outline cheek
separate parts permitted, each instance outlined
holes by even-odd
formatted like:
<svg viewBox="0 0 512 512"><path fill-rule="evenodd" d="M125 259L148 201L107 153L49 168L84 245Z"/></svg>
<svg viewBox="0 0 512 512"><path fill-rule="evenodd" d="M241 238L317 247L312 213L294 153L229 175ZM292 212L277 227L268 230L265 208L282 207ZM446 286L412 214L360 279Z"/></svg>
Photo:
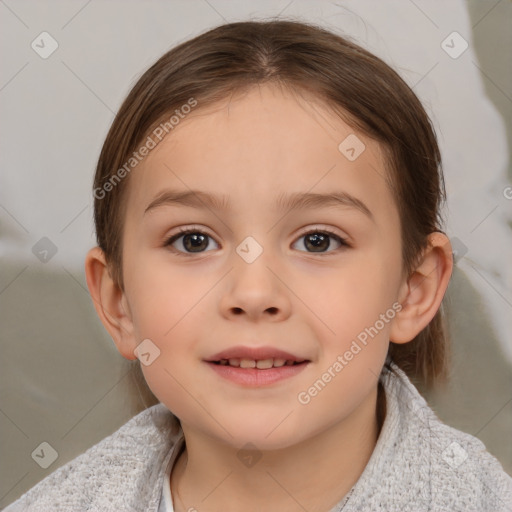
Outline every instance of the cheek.
<svg viewBox="0 0 512 512"><path fill-rule="evenodd" d="M183 321L196 307L200 301L216 283L215 275L204 271L202 276L197 266L178 265L170 263L164 252L159 254L154 251L145 255L142 250L136 257L132 257L127 263L127 272L126 285L130 293L134 325L135 329L139 336L165 339L173 334L177 327L183 328Z"/></svg>
<svg viewBox="0 0 512 512"><path fill-rule="evenodd" d="M159 355L151 365L142 368L150 386L169 388L179 386L166 371L172 373L181 383L185 374L182 361L195 357L198 327L203 319L205 305L208 301L208 294L218 279L210 273L198 274L197 267L182 265L171 265L166 257L153 251L140 251L136 256L132 256L127 263L126 289L129 294L135 336L139 343L143 340L149 339L154 345L154 349Z"/></svg>
<svg viewBox="0 0 512 512"><path fill-rule="evenodd" d="M139 275L138 292L135 299L134 329L139 340L151 340L151 346L157 356L149 366L141 365L145 380L155 396L180 418L189 418L191 406L190 396L186 390L194 389L194 397L203 404L202 390L195 377L199 372L200 359L197 347L197 327L201 314L200 299L206 292L203 286L186 283L184 278L170 275L156 279L148 274L158 273L158 269L154 268ZM199 414L193 421L200 421L200 411L193 410L192 414Z"/></svg>
<svg viewBox="0 0 512 512"><path fill-rule="evenodd" d="M149 366L141 366L145 381L155 396L172 412L182 420L198 425L204 422L204 412L198 404L208 403L208 399L202 387L197 385L197 380L190 377L195 372L188 367L188 372L183 371L183 366L184 357L180 354L165 352Z"/></svg>
<svg viewBox="0 0 512 512"><path fill-rule="evenodd" d="M325 324L328 332L334 331L338 335L348 334L354 335L363 328L369 326L379 319L379 315L386 312L391 306L394 300L394 291L396 287L390 266L382 258L369 256L360 256L354 263L334 274L327 276L311 288L308 299L314 310Z"/></svg>

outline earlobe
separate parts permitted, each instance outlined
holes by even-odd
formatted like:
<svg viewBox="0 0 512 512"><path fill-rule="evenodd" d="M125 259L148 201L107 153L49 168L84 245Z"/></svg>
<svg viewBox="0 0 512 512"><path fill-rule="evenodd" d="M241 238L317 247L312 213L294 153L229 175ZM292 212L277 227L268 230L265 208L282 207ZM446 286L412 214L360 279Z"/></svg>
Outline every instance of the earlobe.
<svg viewBox="0 0 512 512"><path fill-rule="evenodd" d="M132 360L136 359L134 352L136 346L131 315L125 295L111 278L103 251L98 247L94 247L86 254L85 267L86 280L95 309L106 330L108 331L120 353L127 359Z"/></svg>
<svg viewBox="0 0 512 512"><path fill-rule="evenodd" d="M406 343L414 339L432 320L439 308L449 283L453 268L453 258L451 245L447 236L439 231L429 234L429 243L418 266L403 284L400 293L402 309L396 316L390 331L390 341L397 343Z"/></svg>

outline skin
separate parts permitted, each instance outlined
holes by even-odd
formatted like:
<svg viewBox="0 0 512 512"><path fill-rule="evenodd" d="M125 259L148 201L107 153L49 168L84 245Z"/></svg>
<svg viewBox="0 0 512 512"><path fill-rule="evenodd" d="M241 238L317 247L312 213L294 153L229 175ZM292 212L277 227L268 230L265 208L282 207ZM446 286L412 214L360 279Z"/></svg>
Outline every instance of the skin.
<svg viewBox="0 0 512 512"><path fill-rule="evenodd" d="M123 248L125 289L122 293L110 277L102 251L95 246L86 256L86 279L99 316L124 358L135 359L134 349L145 339L150 339L161 353L149 366L141 365L152 392L181 420L187 447L172 472L171 485L176 510L221 511L294 510L325 511L342 499L362 473L379 438L376 417L377 379L384 363L390 340L403 344L413 339L433 318L446 291L452 270L451 245L442 233L431 233L429 247L415 272L402 276L400 220L391 192L384 180L385 161L378 143L355 131L313 98L295 95L271 85L261 85L210 108L200 108L187 116L130 175ZM270 386L248 389L220 378L203 360L233 345L259 346L268 344L312 361L300 374ZM307 404L300 403L296 396L310 387L365 328L373 325L395 302L402 305L401 311ZM366 203L374 219L349 206L278 211L274 203L280 194L295 192L346 191ZM231 211L165 204L143 213L158 193L168 188L228 195ZM206 234L203 253L187 252L183 236L167 247L165 241L181 229L191 228ZM351 245L345 248L332 236L325 252L314 252L304 232L322 233L327 227ZM355 161L350 161L337 149L341 141L354 132L367 148ZM261 256L248 264L235 250L250 235L264 248ZM247 468L236 455L249 442L256 446L261 460Z"/></svg>

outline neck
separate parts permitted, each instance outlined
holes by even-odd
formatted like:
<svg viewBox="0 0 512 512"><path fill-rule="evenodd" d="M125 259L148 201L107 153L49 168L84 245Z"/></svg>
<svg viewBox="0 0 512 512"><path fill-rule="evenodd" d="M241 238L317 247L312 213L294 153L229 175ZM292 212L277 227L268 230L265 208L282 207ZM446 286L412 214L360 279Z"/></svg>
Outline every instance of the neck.
<svg viewBox="0 0 512 512"><path fill-rule="evenodd" d="M186 448L177 461L171 474L171 488L176 512L199 510L203 512L232 512L242 510L286 510L291 512L307 510L311 512L328 510L342 500L359 478L367 464L376 444L385 415L385 393L380 383L349 417L301 443L283 449L261 452L261 457L256 464L246 467L238 460L238 448L227 448L225 443L213 443L212 439L186 425L182 425L186 442Z"/></svg>

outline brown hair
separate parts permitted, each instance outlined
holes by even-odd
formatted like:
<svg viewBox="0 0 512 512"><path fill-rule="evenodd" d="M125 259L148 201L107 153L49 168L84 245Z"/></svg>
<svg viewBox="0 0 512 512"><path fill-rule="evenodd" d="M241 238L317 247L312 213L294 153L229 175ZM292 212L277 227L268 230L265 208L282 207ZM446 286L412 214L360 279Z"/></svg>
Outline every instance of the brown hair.
<svg viewBox="0 0 512 512"><path fill-rule="evenodd" d="M404 276L411 273L427 245L427 234L439 230L442 222L440 210L445 194L440 153L431 121L415 94L393 69L376 56L346 38L313 24L277 19L278 20L236 22L219 26L178 45L165 54L142 75L124 101L108 133L99 158L94 183L95 191L100 190L130 158L152 130L193 98L201 109L259 84L274 83L292 90L312 93L351 126L379 142L386 156L388 170L386 179L393 193L401 219L402 259ZM429 387L446 380L449 353L442 306L429 325L407 344L390 344L388 356L413 379ZM127 178L116 182L102 198L95 192L94 214L98 245L104 251L113 280L123 289L122 268L122 238Z"/></svg>

